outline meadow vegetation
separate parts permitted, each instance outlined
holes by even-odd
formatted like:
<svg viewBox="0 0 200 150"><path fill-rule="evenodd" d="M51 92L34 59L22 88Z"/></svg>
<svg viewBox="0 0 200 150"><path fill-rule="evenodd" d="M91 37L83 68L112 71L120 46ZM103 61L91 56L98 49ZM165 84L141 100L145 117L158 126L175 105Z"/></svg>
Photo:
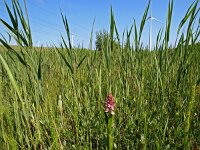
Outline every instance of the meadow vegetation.
<svg viewBox="0 0 200 150"><path fill-rule="evenodd" d="M9 40L2 36L0 39L1 46L0 59L0 149L106 149L106 127L104 107L107 95L110 93L114 96L116 104L115 110L113 131L114 149L191 149L196 145L200 145L200 51L199 36L200 32L199 5L199 0L195 0L188 9L179 25L177 32L177 39L174 46L169 46L171 25L173 10L173 0L169 2L168 10L165 27L158 33L154 50L150 51L144 47L142 40L142 33L147 21L150 2L146 8L140 26L136 26L136 22L134 19L132 27L124 32L122 37L119 36L112 9L112 7L110 13L110 27L109 36L102 46L102 51L97 51L85 50L73 48L71 44L70 33L70 28L65 15L61 13L63 23L68 39L64 39L61 35L62 44L58 47L44 48L37 48L33 46L31 30L26 7L22 7L18 0L12 0L12 5L8 6L5 2L10 21L6 22L2 17L0 21L7 31L10 36L17 43L17 47L9 45ZM93 31L92 27L90 43L92 48ZM134 37L133 44L131 38ZM115 45L116 42L121 44Z"/></svg>

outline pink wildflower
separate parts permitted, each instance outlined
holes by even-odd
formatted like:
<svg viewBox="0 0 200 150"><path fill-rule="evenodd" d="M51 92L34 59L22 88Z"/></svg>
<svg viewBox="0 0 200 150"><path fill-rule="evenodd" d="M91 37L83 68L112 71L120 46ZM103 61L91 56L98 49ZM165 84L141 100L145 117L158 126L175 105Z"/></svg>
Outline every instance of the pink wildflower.
<svg viewBox="0 0 200 150"><path fill-rule="evenodd" d="M105 109L106 114L107 113L111 113L109 114L114 115L115 102L114 98L111 93L107 96L106 100Z"/></svg>

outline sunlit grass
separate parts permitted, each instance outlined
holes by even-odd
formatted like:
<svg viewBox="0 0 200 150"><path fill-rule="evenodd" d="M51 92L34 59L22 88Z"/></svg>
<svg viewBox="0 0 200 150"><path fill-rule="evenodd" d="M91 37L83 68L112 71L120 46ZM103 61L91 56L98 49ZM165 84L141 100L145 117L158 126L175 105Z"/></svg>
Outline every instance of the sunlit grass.
<svg viewBox="0 0 200 150"><path fill-rule="evenodd" d="M20 5L17 0L12 0L13 7L7 7L7 11L12 23L7 23L1 17L0 21L7 29L18 45L17 47L12 46L4 38L0 38L0 42L4 45L0 54L0 144L2 149L106 149L106 140L107 136L106 131L107 125L105 121L104 105L107 96L111 91L116 103L115 110L114 125L112 131L114 149L191 149L195 144L200 145L200 62L199 27L195 28L194 24L199 15L198 0L194 1L181 22L178 28L176 45L173 47L169 47L169 41L172 15L173 11L173 1L169 2L166 24L164 31L159 33L157 40L156 49L149 51L143 48L141 39L144 26L145 26L150 3L149 3L145 11L139 28L134 21L132 28L127 31L125 46L113 47L115 37L120 41L112 8L110 14L111 18L110 25L110 37L107 42L102 51L94 51L77 49L70 46L69 26L66 17L62 13L62 20L68 36L68 41L61 37L62 43L61 48L37 48L33 47L32 42L31 30L28 19L28 13L26 8L23 15ZM131 34L134 36L134 42L130 43ZM185 32L181 31L184 25Z"/></svg>

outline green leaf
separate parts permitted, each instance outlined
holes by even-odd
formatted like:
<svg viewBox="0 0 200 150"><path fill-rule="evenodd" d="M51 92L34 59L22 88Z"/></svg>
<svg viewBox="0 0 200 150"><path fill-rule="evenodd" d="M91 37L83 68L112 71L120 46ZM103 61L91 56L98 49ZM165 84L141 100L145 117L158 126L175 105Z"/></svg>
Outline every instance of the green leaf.
<svg viewBox="0 0 200 150"><path fill-rule="evenodd" d="M152 1L149 0L149 1L144 13L140 26L139 35L139 40L138 38L139 42L140 42L142 34L144 27L145 24L147 19L147 15L149 10L150 2Z"/></svg>
<svg viewBox="0 0 200 150"><path fill-rule="evenodd" d="M115 25L115 32L117 37L118 43L120 43L120 39L118 31L116 26L116 22Z"/></svg>
<svg viewBox="0 0 200 150"><path fill-rule="evenodd" d="M70 64L65 57L58 49L57 47L57 49L61 57L64 61L67 66L70 70L73 75L74 72L71 65Z"/></svg>
<svg viewBox="0 0 200 150"><path fill-rule="evenodd" d="M86 54L81 60L78 65L77 68L78 69L85 59L86 58Z"/></svg>
<svg viewBox="0 0 200 150"><path fill-rule="evenodd" d="M111 47L111 51L113 51L114 40L114 36L115 22L114 17L112 9L112 6L110 10L111 16L110 20L111 18L110 23L110 33Z"/></svg>
<svg viewBox="0 0 200 150"><path fill-rule="evenodd" d="M72 48L70 36L70 32L68 22L66 16L63 15L61 11L61 14L64 25L67 35L69 44L69 48L71 51Z"/></svg>
<svg viewBox="0 0 200 150"><path fill-rule="evenodd" d="M11 11L7 4L5 0L4 1L5 5L8 13L13 26L16 31L18 29L18 25L17 20L16 20L11 12Z"/></svg>
<svg viewBox="0 0 200 150"><path fill-rule="evenodd" d="M92 46L93 38L93 33L95 21L95 17L94 19L91 32L90 37L90 44L89 49L92 50Z"/></svg>
<svg viewBox="0 0 200 150"><path fill-rule="evenodd" d="M8 48L7 49L12 51L17 57L24 66L27 66L27 64L23 58L22 58L20 54L9 45L4 41L1 39L0 38L0 43L2 43L4 47Z"/></svg>
<svg viewBox="0 0 200 150"><path fill-rule="evenodd" d="M20 91L16 81L15 80L9 67L8 66L7 62L5 60L0 53L0 60L1 60L3 65L6 70L10 80L18 96L18 97L22 103L21 91L20 93Z"/></svg>
<svg viewBox="0 0 200 150"><path fill-rule="evenodd" d="M5 43L9 43L8 42L3 34L0 33L0 34L2 38L5 42Z"/></svg>
<svg viewBox="0 0 200 150"><path fill-rule="evenodd" d="M197 0L195 4L195 0L190 6L187 11L184 17L181 21L178 28L177 33L178 34L179 34L181 29L191 15L195 9L195 7L194 7L197 2Z"/></svg>
<svg viewBox="0 0 200 150"><path fill-rule="evenodd" d="M172 19L173 6L173 2L175 1L171 0L170 0L168 6L168 12L166 24L165 39L165 49L168 49L168 45L170 36L170 32Z"/></svg>
<svg viewBox="0 0 200 150"><path fill-rule="evenodd" d="M39 62L37 74L38 76L38 80L42 80L42 68L41 67L42 59L41 55L42 57L42 48L41 46L39 58Z"/></svg>
<svg viewBox="0 0 200 150"><path fill-rule="evenodd" d="M70 58L72 61L72 56L71 51L68 47L65 41L63 36L61 35L62 40L65 47ZM64 47L62 46L61 46L62 48Z"/></svg>
<svg viewBox="0 0 200 150"><path fill-rule="evenodd" d="M135 45L135 49L137 52L139 47L138 44L138 34L135 18L134 21L134 34L135 32L134 41Z"/></svg>

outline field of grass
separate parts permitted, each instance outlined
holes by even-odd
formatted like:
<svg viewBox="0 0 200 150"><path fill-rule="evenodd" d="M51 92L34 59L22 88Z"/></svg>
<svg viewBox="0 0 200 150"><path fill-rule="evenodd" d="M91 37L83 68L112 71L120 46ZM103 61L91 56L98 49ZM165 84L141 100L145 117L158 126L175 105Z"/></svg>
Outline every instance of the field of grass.
<svg viewBox="0 0 200 150"><path fill-rule="evenodd" d="M146 20L149 6L148 4L139 28L134 24L122 41L126 38L126 44L113 48L113 40L115 36L120 41L112 10L111 9L110 32L110 37L103 51L96 51L77 49L71 47L69 32L69 28L66 17L62 14L64 26L69 39L63 41L61 48L37 48L33 47L32 42L31 31L27 17L28 15L21 12L20 4L16 0L12 0L14 8L6 7L12 23L6 23L1 17L0 21L7 29L18 45L17 47L12 47L4 38L0 38L1 47L0 58L0 149L88 149L112 149L107 146L107 129L105 108L104 107L107 95L111 92L116 102L114 120L112 127L113 149L144 149L170 149L191 149L196 146L200 146L200 52L199 35L200 31L199 24L196 29L193 25L198 21L199 11L198 5L199 0L194 1L179 26L177 33L177 41L175 46L169 48L169 43L171 20L173 9L173 1L169 1L169 5L165 29L159 33L155 49L152 51L145 50L142 45L141 36ZM134 43L130 43L131 34L134 34ZM185 31L181 30L184 25Z"/></svg>

